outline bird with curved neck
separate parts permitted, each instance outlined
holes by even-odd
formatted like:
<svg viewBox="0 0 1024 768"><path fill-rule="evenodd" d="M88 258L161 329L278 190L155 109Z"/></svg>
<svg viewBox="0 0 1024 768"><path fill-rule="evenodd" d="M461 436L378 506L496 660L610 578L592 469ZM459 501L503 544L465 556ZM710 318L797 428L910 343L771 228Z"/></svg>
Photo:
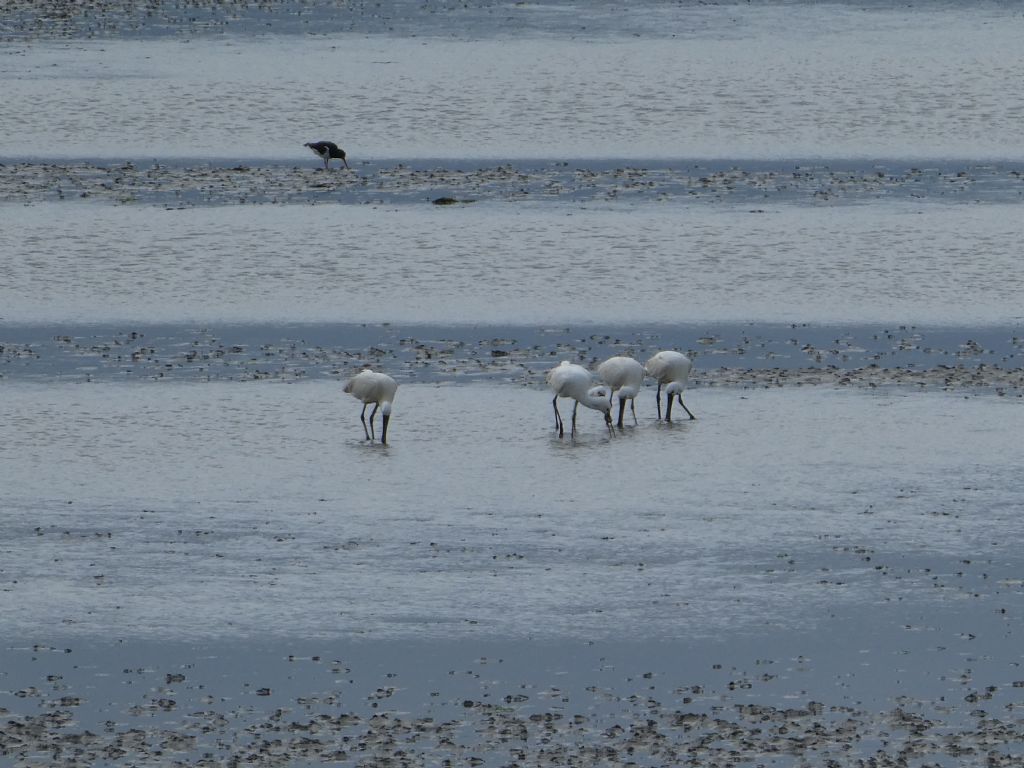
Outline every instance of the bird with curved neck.
<svg viewBox="0 0 1024 768"><path fill-rule="evenodd" d="M549 370L546 375L547 384L554 394L552 402L555 415L555 424L560 437L564 437L564 424L557 405L558 397L574 399L571 436L575 436L577 409L580 404L592 409L601 411L610 430L612 423L610 414L611 406L609 391L604 387L594 386L590 373L583 367L563 360L559 365Z"/></svg>
<svg viewBox="0 0 1024 768"><path fill-rule="evenodd" d="M303 145L308 148L323 160L325 170L329 170L329 163L331 159L340 159L343 163L346 169L350 169L347 163L346 152L333 142L328 141L307 142Z"/></svg>
<svg viewBox="0 0 1024 768"><path fill-rule="evenodd" d="M692 421L695 417L682 400L682 394L692 367L692 362L686 355L675 351L661 351L650 358L645 365L646 372L659 383L656 396L658 411L658 419L661 420L661 393L664 385L666 396L666 421L671 421L673 395L677 397L679 404L687 413Z"/></svg>
<svg viewBox="0 0 1024 768"><path fill-rule="evenodd" d="M387 444L387 432L393 403L398 385L396 381L388 375L370 370L363 370L347 381L344 387L344 392L352 395L363 403L363 407L360 417L363 424L366 439L371 441L375 439L373 421L378 409L382 411L382 427L381 444ZM366 423L365 414L366 407L371 403L375 404L370 416L369 430Z"/></svg>
<svg viewBox="0 0 1024 768"><path fill-rule="evenodd" d="M610 387L610 400L617 392L619 399L619 408L617 426L623 428L625 405L628 399L635 424L638 424L635 409L635 398L643 385L644 367L637 361L627 356L615 356L605 361L598 366L597 371L598 377Z"/></svg>

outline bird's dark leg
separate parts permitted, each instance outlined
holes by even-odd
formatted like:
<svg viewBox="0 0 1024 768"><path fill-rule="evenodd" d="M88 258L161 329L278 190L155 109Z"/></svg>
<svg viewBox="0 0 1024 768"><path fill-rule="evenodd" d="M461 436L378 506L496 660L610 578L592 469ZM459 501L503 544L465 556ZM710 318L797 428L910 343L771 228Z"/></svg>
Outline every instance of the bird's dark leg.
<svg viewBox="0 0 1024 768"><path fill-rule="evenodd" d="M661 388L661 384L659 381L657 389L656 398L658 416L658 420L661 420L661 402L660 398Z"/></svg>
<svg viewBox="0 0 1024 768"><path fill-rule="evenodd" d="M579 402L574 400L574 404L572 418L572 435L575 436L576 432L576 422L577 410Z"/></svg>
<svg viewBox="0 0 1024 768"><path fill-rule="evenodd" d="M364 432L367 440L371 439L370 434L367 428L365 417L365 411L367 404L364 402L360 417L362 423L364 427Z"/></svg>
<svg viewBox="0 0 1024 768"><path fill-rule="evenodd" d="M635 411L635 397L630 399L630 407L634 420L634 425L638 425L637 417Z"/></svg>
<svg viewBox="0 0 1024 768"><path fill-rule="evenodd" d="M374 437L374 417L377 416L377 410L380 406L380 402L374 402L374 410L370 412L370 439L372 440Z"/></svg>
<svg viewBox="0 0 1024 768"><path fill-rule="evenodd" d="M620 429L623 428L623 421L625 406L625 398L620 398L620 407L619 409L617 425Z"/></svg>
<svg viewBox="0 0 1024 768"><path fill-rule="evenodd" d="M328 154L323 157L325 167L325 171L329 170L329 151ZM371 416L371 420L372 422L372 418Z"/></svg>
<svg viewBox="0 0 1024 768"><path fill-rule="evenodd" d="M695 420L695 416L690 411L684 403L680 392L678 398L680 406L684 408L688 414L691 420Z"/></svg>
<svg viewBox="0 0 1024 768"><path fill-rule="evenodd" d="M665 421L670 423L671 419L671 413L673 404L673 400L670 394L666 399L666 414Z"/></svg>
<svg viewBox="0 0 1024 768"><path fill-rule="evenodd" d="M564 433L562 420L557 406L557 394L552 401L554 410L555 418L555 426L559 433L559 437L562 437Z"/></svg>

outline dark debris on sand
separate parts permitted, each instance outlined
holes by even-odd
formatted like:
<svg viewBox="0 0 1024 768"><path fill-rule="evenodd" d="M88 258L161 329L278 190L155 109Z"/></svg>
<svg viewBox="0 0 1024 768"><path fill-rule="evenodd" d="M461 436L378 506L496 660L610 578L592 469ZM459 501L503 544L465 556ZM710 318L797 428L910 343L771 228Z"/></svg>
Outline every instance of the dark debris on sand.
<svg viewBox="0 0 1024 768"><path fill-rule="evenodd" d="M1018 768L1024 741L1024 722L1016 705L991 687L978 691L965 684L957 701L900 698L878 711L859 705L794 698L786 703L763 703L750 696L760 679L741 676L719 687L689 682L658 688L648 684L654 674L587 685L584 693L491 681L475 696L454 690L458 683L439 686L409 711L392 704L403 682L398 674L387 684L354 691L344 680L350 671L342 662L314 659L323 680L314 677L315 690L285 696L268 687L215 696L193 672L166 674L154 669L95 670L121 680L122 693L117 702L104 700L92 685L80 690L60 673L48 674L39 684L5 692L0 710L0 758L15 768L121 766L267 767L330 764L399 768L494 766L525 768L617 766L720 768L747 766L850 768L928 768L953 765L990 768ZM94 726L85 728L81 719L100 717Z"/></svg>
<svg viewBox="0 0 1024 768"><path fill-rule="evenodd" d="M907 326L891 330L863 328L844 330L811 326L731 326L703 332L671 326L624 328L605 334L594 328L435 327L360 324L311 326L135 327L130 330L101 326L21 328L0 339L0 379L223 381L342 379L367 365L386 370L402 382L444 383L499 382L543 388L545 372L560 360L571 360L593 370L603 360L622 353L643 361L660 349L681 349L695 360L690 386L744 388L823 386L850 388L903 387L917 390L987 392L1002 396L1024 397L1024 337L1010 329L989 329L981 336L969 330L931 330Z"/></svg>
<svg viewBox="0 0 1024 768"><path fill-rule="evenodd" d="M438 32L444 32L444 18L456 13L486 20L502 5L488 0L475 0L425 9L421 3L410 0L392 0L386 4L355 0L4 0L0 40L10 42L62 39L96 39L146 37L189 37L226 35L294 34L315 35L355 33L366 34L424 33L432 19Z"/></svg>
<svg viewBox="0 0 1024 768"><path fill-rule="evenodd" d="M677 201L749 205L748 213L764 213L758 206L790 202L829 205L884 199L904 199L916 202L1019 202L1024 194L1024 168L1011 164L972 165L956 164L938 168L871 166L852 168L785 162L726 168L699 164L661 162L647 167L584 162L538 161L471 167L400 162L364 163L352 172L326 172L316 166L191 164L154 159L147 161L0 162L0 203L14 204L85 200L177 208L212 205L281 204L419 204L482 201L515 202L556 200L566 202L656 202Z"/></svg>

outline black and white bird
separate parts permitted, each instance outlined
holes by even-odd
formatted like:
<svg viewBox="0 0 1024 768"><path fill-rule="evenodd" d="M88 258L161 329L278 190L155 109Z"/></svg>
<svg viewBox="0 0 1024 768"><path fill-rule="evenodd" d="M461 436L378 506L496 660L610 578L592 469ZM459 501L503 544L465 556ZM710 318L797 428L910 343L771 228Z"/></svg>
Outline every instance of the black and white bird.
<svg viewBox="0 0 1024 768"><path fill-rule="evenodd" d="M318 141L304 144L307 147L321 158L324 162L325 170L329 170L329 162L332 158L341 160L347 169L349 169L346 158L346 153L333 142L327 141Z"/></svg>

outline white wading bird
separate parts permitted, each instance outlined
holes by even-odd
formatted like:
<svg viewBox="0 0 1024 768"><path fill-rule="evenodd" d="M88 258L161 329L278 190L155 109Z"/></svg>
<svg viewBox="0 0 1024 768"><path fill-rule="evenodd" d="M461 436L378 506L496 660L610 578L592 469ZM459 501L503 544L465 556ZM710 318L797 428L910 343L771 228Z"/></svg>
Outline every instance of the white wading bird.
<svg viewBox="0 0 1024 768"><path fill-rule="evenodd" d="M620 409L618 415L617 426L622 429L626 400L630 400L630 407L636 425L635 398L643 385L644 368L639 362L631 358L623 356L615 356L602 363L597 369L597 373L600 379L611 387L610 400L618 392Z"/></svg>
<svg viewBox="0 0 1024 768"><path fill-rule="evenodd" d="M382 430L381 443L385 444L392 406L398 385L394 379L385 374L368 370L363 370L347 381L344 387L344 392L352 395L363 403L363 407L360 417L363 424L367 440L374 440L373 425L373 420L379 406L382 413ZM365 417L365 410L368 403L373 403L374 407L371 413L369 429L367 429Z"/></svg>
<svg viewBox="0 0 1024 768"><path fill-rule="evenodd" d="M658 411L658 418L661 419L661 391L664 384L667 398L665 420L670 422L673 402L673 395L677 395L679 404L688 414L691 420L696 418L683 402L682 393L691 370L693 364L686 355L675 351L660 351L648 360L645 366L646 373L658 381L657 399Z"/></svg>
<svg viewBox="0 0 1024 768"><path fill-rule="evenodd" d="M572 435L576 434L576 416L578 405L582 404L590 408L604 412L606 425L611 429L611 409L610 394L607 388L593 385L591 374L583 367L563 360L558 366L549 370L546 375L546 380L549 387L555 394L552 402L555 414L555 424L561 438L564 434L563 422L557 406L558 397L571 398L575 401L572 416Z"/></svg>
<svg viewBox="0 0 1024 768"><path fill-rule="evenodd" d="M320 157L324 162L325 170L329 170L329 163L332 158L340 159L344 164L346 169L349 169L347 162L345 151L337 146L334 142L326 141L319 141L315 142L309 142L304 145Z"/></svg>

